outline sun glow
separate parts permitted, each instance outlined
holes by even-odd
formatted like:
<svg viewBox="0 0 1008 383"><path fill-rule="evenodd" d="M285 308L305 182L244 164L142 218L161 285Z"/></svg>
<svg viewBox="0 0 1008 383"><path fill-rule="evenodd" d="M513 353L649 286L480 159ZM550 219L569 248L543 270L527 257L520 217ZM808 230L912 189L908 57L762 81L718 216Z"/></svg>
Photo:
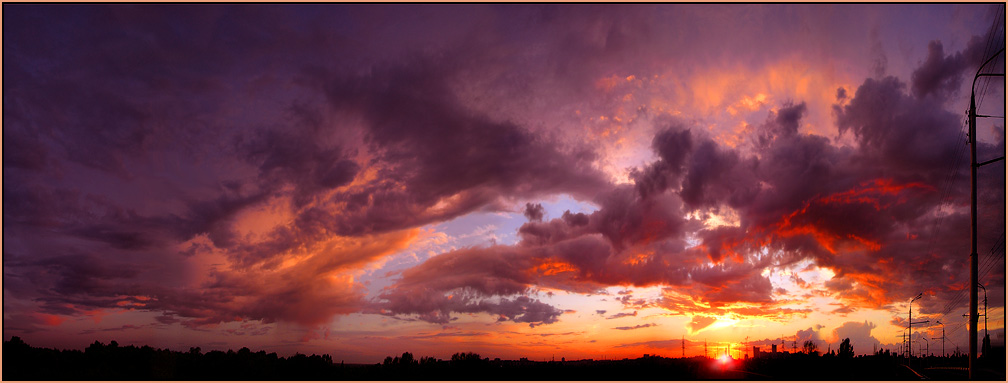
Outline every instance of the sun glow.
<svg viewBox="0 0 1008 383"><path fill-rule="evenodd" d="M723 354L718 358L719 360L722 364L726 364L730 362L731 360L731 359L727 354Z"/></svg>

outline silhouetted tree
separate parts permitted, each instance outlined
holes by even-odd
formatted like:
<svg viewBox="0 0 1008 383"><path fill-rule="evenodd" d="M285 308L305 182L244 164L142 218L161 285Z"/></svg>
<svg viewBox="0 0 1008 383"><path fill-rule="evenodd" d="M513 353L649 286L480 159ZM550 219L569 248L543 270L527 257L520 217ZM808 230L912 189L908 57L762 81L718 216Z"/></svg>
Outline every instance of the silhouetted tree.
<svg viewBox="0 0 1008 383"><path fill-rule="evenodd" d="M803 346L803 350L805 353L810 355L817 354L817 345L812 340L808 340L806 341L805 341Z"/></svg>
<svg viewBox="0 0 1008 383"><path fill-rule="evenodd" d="M451 361L454 363L474 363L478 362L482 360L479 354L474 353L470 352L466 352L464 353L457 353L452 355Z"/></svg>
<svg viewBox="0 0 1008 383"><path fill-rule="evenodd" d="M84 350L57 350L28 346L19 336L3 343L3 380L325 380L480 380L487 379L514 380L618 380L631 371L636 378L643 380L720 380L725 378L738 379L741 375L716 369L704 368L708 361L703 358L673 359L656 356L619 360L556 362L533 362L525 358L515 361L485 358L471 352L455 353L449 361L439 361L432 357L420 357L418 361L411 353L387 357L383 364L335 366L330 355L306 355L299 353L289 357L278 357L276 353L254 352L244 347L238 350L202 352L195 347L186 352L151 347L95 342ZM912 373L890 359L890 350L880 348L876 354L841 360L843 356L854 353L848 337L825 357L819 358L796 352L787 357L754 358L743 362L744 370L784 380L805 380L811 377L825 377L823 371L829 371L829 377L838 380L862 380L866 379L899 380L916 379ZM805 353L816 354L818 349L813 341L803 342ZM998 360L1000 348L996 346L991 350L990 364ZM966 364L966 355L958 354L955 363ZM993 375L991 380L1003 380L1003 375Z"/></svg>
<svg viewBox="0 0 1008 383"><path fill-rule="evenodd" d="M400 364L405 365L411 365L416 364L416 362L412 354L408 352L404 352L401 357L400 362Z"/></svg>
<svg viewBox="0 0 1008 383"><path fill-rule="evenodd" d="M838 356L842 358L852 358L854 354L852 345L849 338L845 338L841 343L838 350Z"/></svg>

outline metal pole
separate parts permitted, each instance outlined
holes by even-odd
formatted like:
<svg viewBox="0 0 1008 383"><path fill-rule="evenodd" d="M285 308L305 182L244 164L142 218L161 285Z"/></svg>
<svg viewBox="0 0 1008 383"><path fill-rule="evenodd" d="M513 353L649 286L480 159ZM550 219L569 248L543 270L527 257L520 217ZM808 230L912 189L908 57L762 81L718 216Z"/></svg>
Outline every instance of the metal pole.
<svg viewBox="0 0 1008 383"><path fill-rule="evenodd" d="M908 334L909 332L908 341L909 342L908 347L909 352L908 357L908 364L912 354L912 323L913 325L912 318L912 303L916 300L922 297L922 292L915 297L911 299L908 308L909 312L908 317Z"/></svg>
<svg viewBox="0 0 1008 383"><path fill-rule="evenodd" d="M942 349L942 356L945 357L944 346L945 335L945 331L944 322L943 324L940 320L935 323L942 325Z"/></svg>
<svg viewBox="0 0 1008 383"><path fill-rule="evenodd" d="M971 90L971 101L969 113L969 137L971 153L970 169L971 173L971 240L970 267L970 282L969 329L969 350L968 377L971 381L976 378L975 372L977 340L977 324L978 320L977 313L978 256L977 251L977 184L976 175L977 171L976 152L976 115L975 90Z"/></svg>
<svg viewBox="0 0 1008 383"><path fill-rule="evenodd" d="M975 91L971 89L971 101L969 113L969 135L971 154L971 224L970 287L969 324L969 352L968 377L971 381L976 378L975 371L977 339L977 293L978 274L977 239L977 187L976 174L977 170L976 153L976 114Z"/></svg>
<svg viewBox="0 0 1008 383"><path fill-rule="evenodd" d="M1003 48L985 61L978 69L971 86L971 100L968 118L969 126L969 136L971 156L970 168L971 172L971 242L970 265L970 290L969 335L969 379L973 380L977 377L975 373L977 351L978 297L978 266L977 243L977 183L976 176L978 165L976 158L976 121L975 84L985 66L1004 51Z"/></svg>

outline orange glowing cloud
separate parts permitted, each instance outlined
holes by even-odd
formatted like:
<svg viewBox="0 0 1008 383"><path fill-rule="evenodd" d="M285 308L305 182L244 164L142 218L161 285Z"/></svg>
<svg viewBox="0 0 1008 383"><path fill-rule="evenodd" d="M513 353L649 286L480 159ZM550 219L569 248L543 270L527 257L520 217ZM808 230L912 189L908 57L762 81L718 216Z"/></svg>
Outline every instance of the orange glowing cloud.
<svg viewBox="0 0 1008 383"><path fill-rule="evenodd" d="M543 262L535 266L532 270L534 272L546 276L550 276L570 272L576 272L578 269L573 265L567 262L548 260L544 260Z"/></svg>
<svg viewBox="0 0 1008 383"><path fill-rule="evenodd" d="M877 211L883 211L894 204L905 203L907 199L901 195L906 191L913 190L934 191L933 187L918 182L899 184L889 179L878 179L866 182L850 190L816 198L805 203L804 207L783 217L780 222L768 230L772 235L766 238L790 238L800 236L806 236L812 238L824 249L833 254L860 250L879 251L882 247L881 242L854 234L837 232L823 227L823 222L810 214L810 209L816 207L843 208L839 205L865 205L873 207ZM887 197L899 197L895 201Z"/></svg>

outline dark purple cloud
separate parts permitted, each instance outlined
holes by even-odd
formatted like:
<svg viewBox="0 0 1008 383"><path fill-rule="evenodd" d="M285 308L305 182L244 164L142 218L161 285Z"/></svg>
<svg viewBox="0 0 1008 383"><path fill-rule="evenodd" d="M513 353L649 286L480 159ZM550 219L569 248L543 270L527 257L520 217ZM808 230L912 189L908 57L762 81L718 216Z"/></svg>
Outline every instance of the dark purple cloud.
<svg viewBox="0 0 1008 383"><path fill-rule="evenodd" d="M558 144L509 122L500 122L465 109L448 86L453 74L475 64L459 58L455 60L418 59L408 63L375 70L366 76L342 77L331 80L325 90L334 109L361 117L367 126L365 141L378 153L381 163L397 165L383 170L382 178L400 182L405 191L391 196L408 204L400 211L407 212L430 207L447 198L458 198L459 202L449 205L447 214L411 216L404 214L394 217L356 216L357 211L347 211L351 222L376 222L375 230L395 221L400 228L425 223L435 218L443 220L493 202L501 196L521 196L567 192L582 198L593 196L594 191L605 184L603 176L590 165L596 155L583 148L561 149ZM342 196L353 202L356 195Z"/></svg>
<svg viewBox="0 0 1008 383"><path fill-rule="evenodd" d="M655 326L657 326L657 324L652 323L648 323L646 324L631 326L625 326L615 327L612 329L619 330L633 330Z"/></svg>
<svg viewBox="0 0 1008 383"><path fill-rule="evenodd" d="M404 272L398 282L379 296L380 300L375 306L376 312L393 315L415 315L420 319L435 323L447 323L454 319L451 313L473 313L484 312L497 316L499 320L508 320L527 323L531 325L554 323L563 311L524 295L530 293L533 281L528 272L532 265L531 260L513 249L499 246L488 248L470 248L440 255Z"/></svg>
<svg viewBox="0 0 1008 383"><path fill-rule="evenodd" d="M624 317L633 317L637 316L637 311L635 311L631 313L619 313L606 317L606 319L616 319Z"/></svg>
<svg viewBox="0 0 1008 383"><path fill-rule="evenodd" d="M932 96L943 99L955 94L962 84L964 72L978 68L987 58L983 56L983 50L988 38L994 37L982 38L978 36L972 36L965 50L945 56L942 41L931 41L928 45L928 56L922 65L913 72L911 77L912 85L912 90L915 96L921 98Z"/></svg>
<svg viewBox="0 0 1008 383"><path fill-rule="evenodd" d="M900 299L917 289L949 291L951 279L939 281L927 277L962 262L941 256L962 248L962 240L937 241L932 247L918 238L929 236L939 220L957 221L963 218L960 212L942 217L936 215L949 159L956 152L958 119L942 108L934 98L908 92L904 82L892 76L866 79L851 97L841 90L834 111L839 135L852 134L856 147L842 146L822 136L802 132L800 128L809 107L803 102L789 102L769 114L765 122L749 130L751 153L724 145L675 123L657 132L651 144L658 159L631 173L632 186L613 186L594 197L600 209L586 216L587 224L567 218L528 222L518 230L521 241L512 249L501 247L452 255L513 259L528 261L519 278L506 278L517 283L511 294L536 285L579 291L600 285L666 285L710 305L704 309L692 302L663 301L661 306L686 312L714 312L727 303L745 303L751 306L734 311L767 316L776 304L771 280L761 274L764 267L782 267L808 258L837 274L826 287L847 305L877 307ZM714 213L730 208L739 215L740 227L701 228L698 222L682 218L687 212ZM691 249L683 244L684 232L696 231L702 245ZM769 255L757 261L747 254L769 250ZM700 253L719 264L702 266ZM807 309L788 311L788 315L806 315ZM949 231L961 232L959 224L949 223ZM980 151L993 154L989 145L983 144ZM478 291L485 275L473 284ZM990 204L1003 206L1003 199ZM455 280L441 275L438 280Z"/></svg>
<svg viewBox="0 0 1008 383"><path fill-rule="evenodd" d="M526 203L525 209L523 213L526 218L530 221L542 221L545 211L545 210L541 204L536 204Z"/></svg>
<svg viewBox="0 0 1008 383"><path fill-rule="evenodd" d="M16 147L4 153L5 243L17 243L5 251L5 262L22 282L15 289L38 301L42 312L66 314L116 307L120 296L146 296L143 309L161 311L195 324L248 319L317 323L335 314L360 310L359 287L331 284L327 275L383 256L387 250L357 246L358 252L327 251L328 241L341 235L396 243L406 229L483 209L502 209L501 199L566 192L587 199L606 182L592 164L596 157L589 149L565 144L507 120L499 120L468 108L450 85L470 69L489 63L493 56L420 54L412 64L374 64L383 55L354 31L311 16L324 8L259 6L237 7L154 6L56 7L22 5L4 32L10 54L5 68L5 140ZM181 287L156 279L143 282L141 275L214 251L224 254L234 271L216 270L203 285ZM496 302L494 311L521 322L551 323L560 312L517 298ZM293 216L254 239L237 229L245 213L270 209L289 211ZM81 255L45 255L50 246L40 241L86 241ZM312 251L314 270L279 271L285 257ZM353 10L366 19L382 16L364 9L335 7L323 10L337 19L352 22L342 11ZM332 58L355 50L368 60L332 65ZM156 251L161 260L143 253L192 241L182 252ZM249 285L243 278L268 279L273 285ZM34 235L39 229L54 234Z"/></svg>
<svg viewBox="0 0 1008 383"><path fill-rule="evenodd" d="M670 188L678 186L679 180L683 172L683 168L687 157L692 152L693 140L690 130L677 127L670 127L660 131L653 139L651 148L660 156L658 160L641 170L634 169L631 173L631 177L635 182L642 197L646 197L655 193L661 193Z"/></svg>
<svg viewBox="0 0 1008 383"><path fill-rule="evenodd" d="M918 98L906 93L906 84L893 76L879 79L868 79L858 87L853 98L845 105L836 107L835 111L839 133L851 132L858 141L861 154L868 160L875 160L877 166L905 171L919 171L945 168L947 159L951 158L957 142L960 121L957 116L944 110L935 100Z"/></svg>
<svg viewBox="0 0 1008 383"><path fill-rule="evenodd" d="M760 190L752 175L757 169L758 162L754 160L743 161L736 151L722 148L712 140L704 140L692 154L688 172L683 180L682 188L679 193L684 203L691 208L714 207L726 204L733 207L748 205Z"/></svg>

